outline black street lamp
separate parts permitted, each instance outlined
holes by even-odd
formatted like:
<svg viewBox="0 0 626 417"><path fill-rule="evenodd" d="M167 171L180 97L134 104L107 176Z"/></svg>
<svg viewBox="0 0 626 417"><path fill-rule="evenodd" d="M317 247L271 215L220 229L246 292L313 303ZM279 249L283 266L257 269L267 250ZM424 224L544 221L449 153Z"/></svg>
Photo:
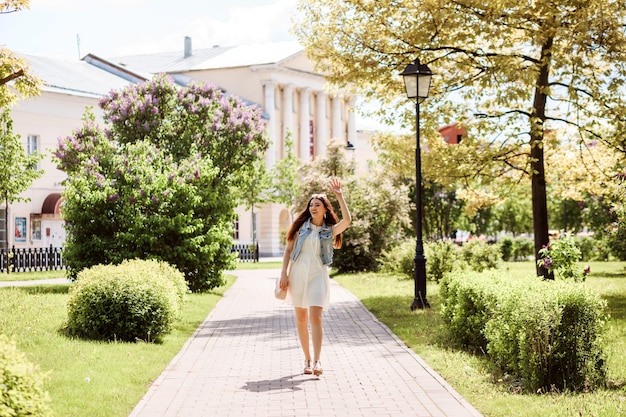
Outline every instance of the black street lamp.
<svg viewBox="0 0 626 417"><path fill-rule="evenodd" d="M433 74L427 65L420 63L419 59L415 59L413 63L408 65L402 73L408 98L414 98L416 103L416 137L415 160L416 182L416 246L414 262L414 276L415 294L413 302L411 305L411 310L421 309L430 307L426 295L426 259L424 255L424 248L422 232L423 207L422 198L421 160L420 139L420 130L419 119L420 111L419 106L421 101L428 97L431 79Z"/></svg>

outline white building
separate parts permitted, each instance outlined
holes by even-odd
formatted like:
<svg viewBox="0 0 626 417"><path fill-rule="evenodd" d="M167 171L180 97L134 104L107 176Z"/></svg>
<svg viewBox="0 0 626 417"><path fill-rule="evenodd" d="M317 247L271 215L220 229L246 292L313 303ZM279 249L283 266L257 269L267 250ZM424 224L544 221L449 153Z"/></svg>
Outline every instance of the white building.
<svg viewBox="0 0 626 417"><path fill-rule="evenodd" d="M47 83L41 97L21 102L13 109L14 131L21 135L26 144L36 143L35 149L50 150L56 147L58 137L70 135L72 129L81 126L80 120L86 106L93 106L99 116L97 101L112 89L122 88L132 82L139 82L157 73L165 72L182 84L195 80L211 82L226 91L261 107L267 120L267 129L271 143L265 157L268 168L285 156L285 138L289 132L294 142L296 155L304 161L309 161L325 153L327 144L333 139L355 147L350 152L362 171L367 169L367 158L372 157L367 134L358 130L354 108L355 97L328 91L324 77L314 72L312 63L306 57L303 49L295 42L210 48L193 51L190 38L185 38L180 51L103 59L90 53L80 62L65 63L57 60L26 56L32 63L34 72ZM56 170L48 155L42 165L46 172L27 193L32 202L16 204L9 208L10 220L21 232L9 237L9 244L18 247L61 246L65 238L58 209L63 172ZM281 254L280 231L288 228L290 217L285 206L267 203L260 210L256 210L257 238L262 256L275 256ZM251 213L239 208L235 236L237 243L252 243L253 235Z"/></svg>
<svg viewBox="0 0 626 417"><path fill-rule="evenodd" d="M72 130L81 126L81 119L87 107L91 106L97 115L101 114L98 107L98 100L112 89L122 88L130 83L126 80L103 71L83 61L67 61L32 55L21 55L29 61L32 71L45 82L40 96L19 101L10 109L13 122L13 132L20 135L28 153L36 151L47 153L45 159L39 164L39 168L44 170L44 175L37 179L24 194L31 201L14 203L8 207L9 230L8 243L15 248L61 247L65 240L64 223L59 213L64 173L57 169L51 158L51 152L56 149L60 137L70 136ZM5 207L3 201L0 207L0 247L4 246L5 239L4 232Z"/></svg>

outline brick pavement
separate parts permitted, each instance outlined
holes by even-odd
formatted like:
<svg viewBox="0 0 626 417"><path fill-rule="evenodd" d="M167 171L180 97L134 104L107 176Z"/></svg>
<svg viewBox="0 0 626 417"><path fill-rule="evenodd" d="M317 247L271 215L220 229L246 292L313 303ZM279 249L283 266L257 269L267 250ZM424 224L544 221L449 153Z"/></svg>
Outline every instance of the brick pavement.
<svg viewBox="0 0 626 417"><path fill-rule="evenodd" d="M280 274L275 270L236 271L237 280L132 411L129 417L269 417L290 416L356 417L403 416L428 417L479 417L479 413L366 309L352 294L331 280L331 304L324 317L325 336L322 357L324 373L320 378L302 374L303 357L297 341L292 308L273 298L274 279Z"/></svg>

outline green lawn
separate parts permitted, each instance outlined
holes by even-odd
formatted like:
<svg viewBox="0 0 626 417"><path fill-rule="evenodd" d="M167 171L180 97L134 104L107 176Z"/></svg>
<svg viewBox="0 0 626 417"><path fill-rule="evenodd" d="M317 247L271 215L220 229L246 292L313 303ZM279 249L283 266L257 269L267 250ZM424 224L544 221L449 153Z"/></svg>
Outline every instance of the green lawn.
<svg viewBox="0 0 626 417"><path fill-rule="evenodd" d="M428 281L427 296L431 309L414 312L410 311L414 288L413 281L399 279L395 276L376 274L338 275L334 277L338 282L359 297L368 309L373 313L469 401L487 417L558 417L581 416L616 417L626 415L626 262L607 262L603 263L591 263L592 272L584 284L598 291L608 302L610 316L606 330L606 347L609 382L608 388L591 393L535 395L520 394L507 376L498 373L481 354L475 355L452 348L448 343L438 314L439 306L438 284ZM513 274L529 275L534 273L533 262L508 263L503 267Z"/></svg>
<svg viewBox="0 0 626 417"><path fill-rule="evenodd" d="M24 272L10 273L0 272L0 281L24 281L45 279L60 278L65 277L65 270L54 270L50 271Z"/></svg>
<svg viewBox="0 0 626 417"><path fill-rule="evenodd" d="M51 404L56 416L69 417L126 417L146 392L150 384L165 368L234 281L234 277L229 275L226 286L208 294L191 294L187 296L182 319L177 322L172 333L165 337L162 344L105 342L98 342L67 338L60 333L66 319L66 307L69 285L44 285L29 287L0 288L0 328L3 333L15 339L19 350L25 352L31 361L39 365L42 370L50 373L46 386L52 400Z"/></svg>
<svg viewBox="0 0 626 417"><path fill-rule="evenodd" d="M65 270L54 270L52 271L22 272L8 273L4 272L0 272L0 282L39 280L43 279L60 278L65 277ZM280 268L282 264L281 262L272 261L262 262L237 262L237 270L267 269L272 268Z"/></svg>
<svg viewBox="0 0 626 417"><path fill-rule="evenodd" d="M449 347L438 315L439 301L437 283L428 282L428 299L432 308L411 313L413 281L387 275L369 273L333 276L337 281L359 297L372 312L487 417L585 416L614 417L626 415L626 262L616 263L591 263L592 273L584 284L594 288L608 301L610 317L606 331L606 348L610 387L592 393L536 395L519 394L507 377L492 369L482 355L474 355ZM227 286L208 294L188 295L183 318L161 345L93 342L67 338L59 332L65 320L69 285L51 285L0 289L0 328L3 333L13 337L22 351L45 371L50 372L46 387L50 394L56 416L126 417L146 391L149 385L163 370L233 282L235 277L229 276ZM504 268L512 274L533 274L533 263L507 263ZM239 263L237 268L280 268L280 262Z"/></svg>

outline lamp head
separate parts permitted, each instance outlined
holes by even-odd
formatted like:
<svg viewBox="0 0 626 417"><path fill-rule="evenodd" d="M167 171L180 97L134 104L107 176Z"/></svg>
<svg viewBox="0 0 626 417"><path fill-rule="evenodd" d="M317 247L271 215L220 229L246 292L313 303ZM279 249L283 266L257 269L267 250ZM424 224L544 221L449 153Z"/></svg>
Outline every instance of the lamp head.
<svg viewBox="0 0 626 417"><path fill-rule="evenodd" d="M418 57L412 64L409 64L401 74L404 80L407 97L412 98L423 99L428 97L431 80L433 73L426 64L421 64Z"/></svg>

